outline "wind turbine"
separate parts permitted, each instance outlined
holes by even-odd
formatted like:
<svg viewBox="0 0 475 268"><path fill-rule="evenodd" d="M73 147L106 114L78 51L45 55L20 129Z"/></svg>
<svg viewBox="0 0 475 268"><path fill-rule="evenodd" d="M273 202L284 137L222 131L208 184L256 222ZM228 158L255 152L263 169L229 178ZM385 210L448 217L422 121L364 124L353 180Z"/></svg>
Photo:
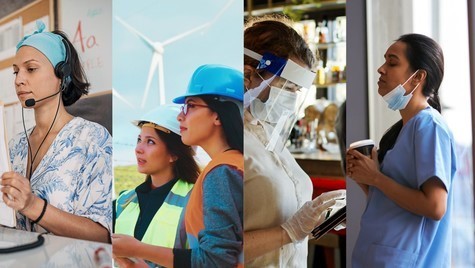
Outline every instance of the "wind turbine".
<svg viewBox="0 0 475 268"><path fill-rule="evenodd" d="M141 33L136 29L131 26L119 17L115 15L115 19L123 25L130 31L139 37L153 52L153 53L144 94L142 99L141 108L143 108L147 99L149 92L151 83L154 73L158 68L158 74L159 90L160 104L165 104L165 94L163 57L164 51L164 47L183 38L196 32L204 29L212 25L224 12L231 4L235 0L230 0L217 14L213 19L201 25L184 32L166 40L162 42L154 42Z"/></svg>

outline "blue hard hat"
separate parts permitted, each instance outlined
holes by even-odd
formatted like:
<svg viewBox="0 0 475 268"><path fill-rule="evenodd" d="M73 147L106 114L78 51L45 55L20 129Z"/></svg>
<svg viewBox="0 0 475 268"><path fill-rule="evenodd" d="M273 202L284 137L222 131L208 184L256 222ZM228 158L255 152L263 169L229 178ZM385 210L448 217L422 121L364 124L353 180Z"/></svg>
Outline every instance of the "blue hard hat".
<svg viewBox="0 0 475 268"><path fill-rule="evenodd" d="M180 104L185 103L185 99L190 96L211 95L215 95L220 96L241 102L243 101L244 87L244 77L242 72L224 65L212 64L199 66L193 74L185 94L174 99L173 102Z"/></svg>

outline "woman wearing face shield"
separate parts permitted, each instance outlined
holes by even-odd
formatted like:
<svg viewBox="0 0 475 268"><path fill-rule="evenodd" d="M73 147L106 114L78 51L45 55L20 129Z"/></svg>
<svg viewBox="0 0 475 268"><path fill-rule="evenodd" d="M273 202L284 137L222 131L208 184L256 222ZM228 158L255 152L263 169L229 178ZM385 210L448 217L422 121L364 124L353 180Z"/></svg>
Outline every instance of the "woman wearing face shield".
<svg viewBox="0 0 475 268"><path fill-rule="evenodd" d="M361 220L360 233L353 251L352 267L450 267L451 238L452 184L456 170L456 163L454 139L451 132L440 114L441 108L438 96L439 87L443 79L444 65L443 53L439 45L428 37L418 34L408 34L402 36L388 48L384 56L385 62L379 69L378 92L392 110L398 110L402 118L385 133L380 142L378 152L374 148L371 159L354 150L347 151L347 175L357 182L368 196L367 206Z"/></svg>
<svg viewBox="0 0 475 268"><path fill-rule="evenodd" d="M298 110L305 95L304 87L309 87L316 75L310 71L316 60L305 42L291 26L288 21L271 17L250 20L245 26L244 39L245 52L244 63L244 71L246 92L244 98L245 175L244 188L244 247L246 267L307 267L307 235L324 220L327 209L335 205L338 199L344 199L347 193L343 190L325 193L311 201L312 191L313 190L310 178L300 167L285 146L285 142L296 119Z"/></svg>

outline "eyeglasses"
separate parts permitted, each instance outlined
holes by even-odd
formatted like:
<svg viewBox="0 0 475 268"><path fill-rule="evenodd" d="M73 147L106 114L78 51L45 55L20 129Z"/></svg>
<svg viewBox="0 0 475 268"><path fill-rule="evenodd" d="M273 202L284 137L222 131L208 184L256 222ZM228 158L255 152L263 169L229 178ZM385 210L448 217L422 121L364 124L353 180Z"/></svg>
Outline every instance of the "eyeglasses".
<svg viewBox="0 0 475 268"><path fill-rule="evenodd" d="M186 103L181 106L181 113L182 111L185 116L188 114L190 108L200 107L204 107L209 108L209 106L200 104L188 103Z"/></svg>

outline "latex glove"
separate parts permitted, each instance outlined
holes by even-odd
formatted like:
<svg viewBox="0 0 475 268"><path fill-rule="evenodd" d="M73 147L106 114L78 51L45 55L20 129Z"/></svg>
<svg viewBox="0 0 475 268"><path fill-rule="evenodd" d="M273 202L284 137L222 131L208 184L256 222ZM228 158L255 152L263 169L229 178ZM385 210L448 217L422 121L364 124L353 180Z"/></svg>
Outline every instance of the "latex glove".
<svg viewBox="0 0 475 268"><path fill-rule="evenodd" d="M307 237L315 227L321 224L326 218L328 209L336 204L337 199L346 199L346 190L338 190L323 193L312 201L308 201L291 217L285 222L281 226L288 234L292 242L296 243L301 241Z"/></svg>

